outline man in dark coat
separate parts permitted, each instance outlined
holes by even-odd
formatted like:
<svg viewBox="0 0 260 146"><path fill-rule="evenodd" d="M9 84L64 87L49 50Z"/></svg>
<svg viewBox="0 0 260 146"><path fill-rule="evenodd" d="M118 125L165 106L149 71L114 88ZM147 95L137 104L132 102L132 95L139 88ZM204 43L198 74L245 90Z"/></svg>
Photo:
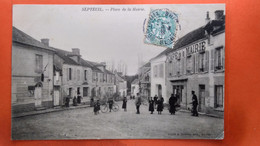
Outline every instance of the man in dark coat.
<svg viewBox="0 0 260 146"><path fill-rule="evenodd" d="M197 105L198 107L198 102L197 97L194 90L193 92L192 90L192 107L193 105L192 110L192 116L198 116Z"/></svg>
<svg viewBox="0 0 260 146"><path fill-rule="evenodd" d="M163 108L164 98L163 97L159 97L158 101L157 102L157 108L158 114L161 114L162 110L163 112Z"/></svg>
<svg viewBox="0 0 260 146"><path fill-rule="evenodd" d="M125 110L123 111L127 111L127 97L124 97L123 100L122 108Z"/></svg>
<svg viewBox="0 0 260 146"><path fill-rule="evenodd" d="M113 106L114 100L113 102L113 98L111 98L108 100L109 108L109 112L111 112Z"/></svg>
<svg viewBox="0 0 260 146"><path fill-rule="evenodd" d="M77 106L77 100L76 96L74 96L73 101L73 106Z"/></svg>
<svg viewBox="0 0 260 146"><path fill-rule="evenodd" d="M171 115L176 113L175 112L175 110L176 112L175 107L177 100L176 96L173 94L171 94L171 97L169 99L169 103L170 107L169 112L170 110Z"/></svg>
<svg viewBox="0 0 260 146"><path fill-rule="evenodd" d="M154 111L154 99L153 101L152 96L149 100L149 110L151 113L152 115Z"/></svg>
<svg viewBox="0 0 260 146"><path fill-rule="evenodd" d="M140 114L140 110L139 110L142 100L141 102L141 98L138 92L137 95L137 96L135 100L136 107L137 111L136 114Z"/></svg>

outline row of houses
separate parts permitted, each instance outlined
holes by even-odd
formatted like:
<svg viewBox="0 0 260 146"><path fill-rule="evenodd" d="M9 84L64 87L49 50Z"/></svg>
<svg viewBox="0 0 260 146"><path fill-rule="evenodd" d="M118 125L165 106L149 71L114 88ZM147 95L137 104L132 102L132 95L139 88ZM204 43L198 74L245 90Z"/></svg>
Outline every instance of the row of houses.
<svg viewBox="0 0 260 146"><path fill-rule="evenodd" d="M192 98L191 91L194 91L198 98L199 104L198 108L199 112L221 116L224 114L224 83L225 61L225 16L223 10L217 10L215 13L215 19L211 20L209 17L209 12L206 13L205 25L202 26L190 32L179 39L177 41L172 48L168 48L153 58L146 64L140 68L138 72L139 78L132 82L131 94L136 97L136 93L141 93L142 96L147 97L154 97L155 95L164 97L166 103L168 103L169 97L173 94L177 95L179 106L184 109L190 109L191 107Z"/></svg>
<svg viewBox="0 0 260 146"><path fill-rule="evenodd" d="M13 113L44 109L64 105L66 97L81 97L83 103L89 102L92 97L95 100L114 96L115 94L121 96L126 96L126 90L127 90L125 78L118 72L112 72L106 69L106 64L103 62L99 63L90 61L83 59L78 48L72 48L71 52L49 46L49 39L42 39L39 41L28 35L17 28L13 27L12 60L12 111Z"/></svg>

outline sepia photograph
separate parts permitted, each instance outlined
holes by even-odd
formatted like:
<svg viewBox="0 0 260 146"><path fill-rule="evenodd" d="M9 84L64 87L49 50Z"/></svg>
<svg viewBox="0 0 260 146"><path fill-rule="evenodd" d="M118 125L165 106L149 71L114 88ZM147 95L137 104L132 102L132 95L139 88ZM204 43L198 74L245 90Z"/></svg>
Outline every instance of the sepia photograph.
<svg viewBox="0 0 260 146"><path fill-rule="evenodd" d="M225 63L225 4L174 4L132 5L20 5L13 5L12 48L12 93L11 108L12 112L11 135L11 140L48 140L71 139L215 139L220 140L224 139Z"/></svg>

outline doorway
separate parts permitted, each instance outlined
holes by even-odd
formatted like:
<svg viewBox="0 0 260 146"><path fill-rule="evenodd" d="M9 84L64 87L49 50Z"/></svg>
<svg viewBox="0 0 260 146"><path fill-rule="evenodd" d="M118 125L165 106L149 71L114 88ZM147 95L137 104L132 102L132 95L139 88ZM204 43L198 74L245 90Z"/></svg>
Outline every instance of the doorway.
<svg viewBox="0 0 260 146"><path fill-rule="evenodd" d="M158 97L162 97L162 87L159 83L158 88Z"/></svg>
<svg viewBox="0 0 260 146"><path fill-rule="evenodd" d="M201 112L205 113L205 85L199 85L199 102L198 111Z"/></svg>
<svg viewBox="0 0 260 146"><path fill-rule="evenodd" d="M35 100L35 107L41 107L42 105L42 88L43 86L41 82L38 82L35 86L34 96Z"/></svg>

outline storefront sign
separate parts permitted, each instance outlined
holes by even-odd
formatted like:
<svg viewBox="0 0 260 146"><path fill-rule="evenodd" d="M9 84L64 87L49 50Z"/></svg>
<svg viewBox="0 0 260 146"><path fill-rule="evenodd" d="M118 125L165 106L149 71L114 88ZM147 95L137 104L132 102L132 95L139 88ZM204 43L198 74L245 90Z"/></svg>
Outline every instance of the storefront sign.
<svg viewBox="0 0 260 146"><path fill-rule="evenodd" d="M206 50L206 42L205 41L201 41L203 42L196 43L187 47L186 48L187 56L198 52L202 52Z"/></svg>

